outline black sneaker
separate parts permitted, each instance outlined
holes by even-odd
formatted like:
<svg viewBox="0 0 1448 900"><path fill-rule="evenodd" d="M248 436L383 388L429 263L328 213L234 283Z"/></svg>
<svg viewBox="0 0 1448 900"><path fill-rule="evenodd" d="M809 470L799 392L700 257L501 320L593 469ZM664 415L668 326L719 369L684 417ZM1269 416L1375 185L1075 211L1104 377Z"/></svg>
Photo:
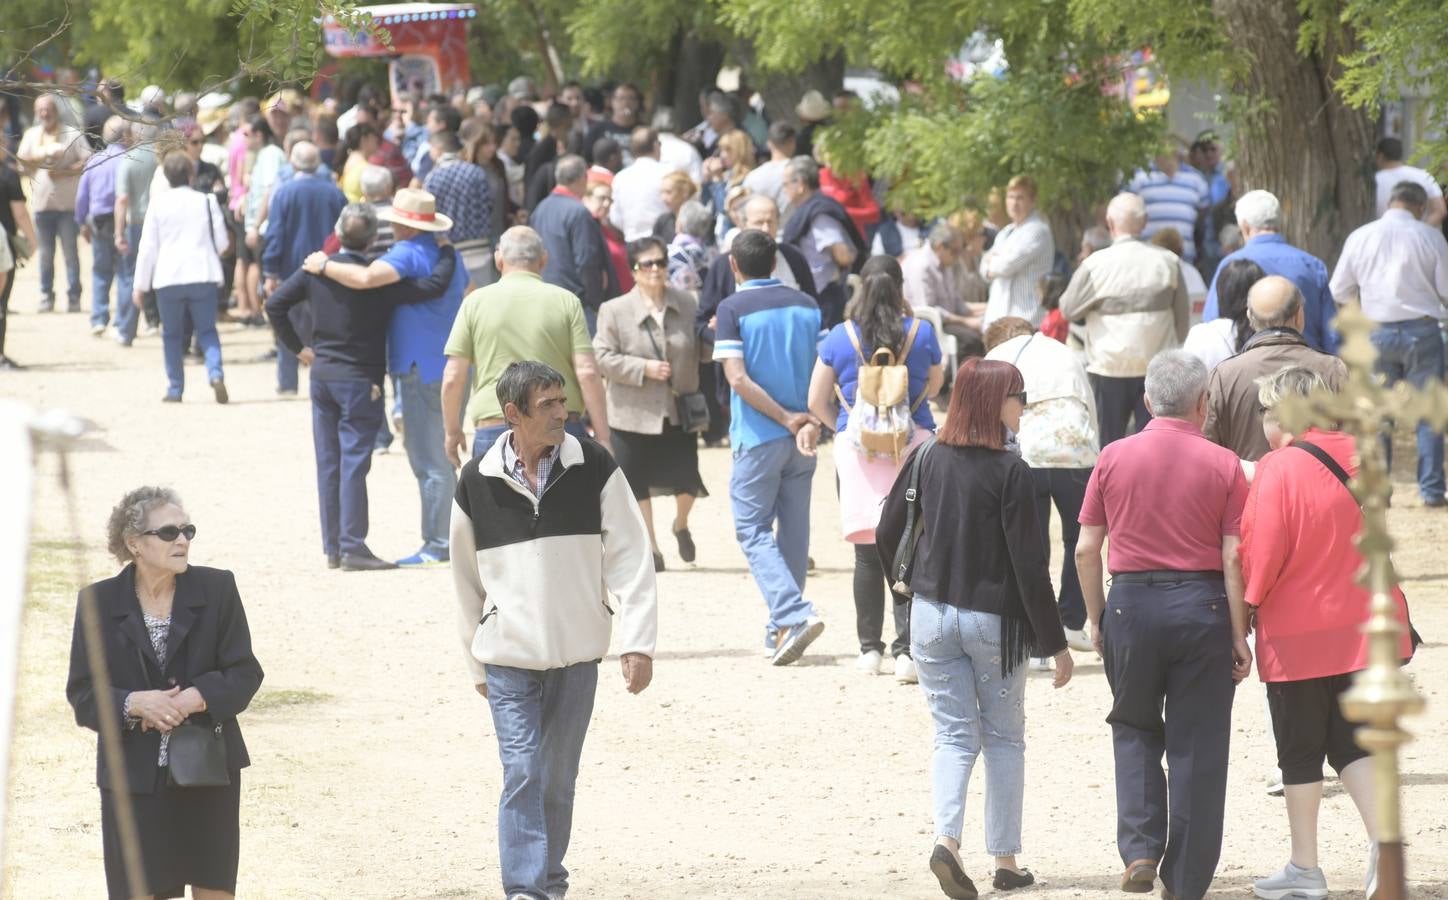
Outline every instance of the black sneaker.
<svg viewBox="0 0 1448 900"><path fill-rule="evenodd" d="M216 402L219 404L225 404L229 402L229 395L223 379L219 377L209 382L214 392Z"/></svg>
<svg viewBox="0 0 1448 900"><path fill-rule="evenodd" d="M1034 883L1034 875L1027 868L1017 871L1005 868L998 868L995 873L992 885L998 890L1006 891L1025 887Z"/></svg>
<svg viewBox="0 0 1448 900"><path fill-rule="evenodd" d="M178 403L182 402L182 398L180 394L168 393L162 398L162 403Z"/></svg>
<svg viewBox="0 0 1448 900"><path fill-rule="evenodd" d="M929 862L930 871L935 875L943 892L953 900L976 900L978 892L972 881L964 873L954 855L945 846L937 844L933 849Z"/></svg>
<svg viewBox="0 0 1448 900"><path fill-rule="evenodd" d="M696 548L688 527L673 532L676 539L679 554L682 560L687 563L694 563L696 556Z"/></svg>

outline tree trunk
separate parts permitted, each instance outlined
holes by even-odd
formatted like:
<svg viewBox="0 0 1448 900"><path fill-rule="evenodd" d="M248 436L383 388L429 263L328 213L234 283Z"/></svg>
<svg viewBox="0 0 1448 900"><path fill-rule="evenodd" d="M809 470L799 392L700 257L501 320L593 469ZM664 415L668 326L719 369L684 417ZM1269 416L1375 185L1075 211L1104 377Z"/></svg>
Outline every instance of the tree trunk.
<svg viewBox="0 0 1448 900"><path fill-rule="evenodd" d="M1305 57L1296 50L1301 21L1296 0L1214 0L1214 9L1232 44L1246 53L1250 64L1236 94L1246 100L1234 116L1237 136L1234 153L1241 175L1240 190L1267 189L1281 200L1284 215L1283 232L1289 242L1334 265L1347 233L1375 216L1373 189L1375 124L1365 112L1346 107L1332 85L1341 72L1335 60L1353 49L1353 36L1344 29Z"/></svg>
<svg viewBox="0 0 1448 900"><path fill-rule="evenodd" d="M714 88L725 56L724 47L714 41L702 38L693 28L680 28L672 42L672 54L666 69L655 83L655 104L672 106L678 133L685 131L702 120L699 98L701 91Z"/></svg>
<svg viewBox="0 0 1448 900"><path fill-rule="evenodd" d="M786 73L758 72L755 66L753 46L742 41L736 52L741 62L745 82L760 94L765 104L765 117L771 121L781 120L800 124L794 109L804 93L811 89L819 90L828 102L842 87L845 69L844 56L840 53L815 61L798 72Z"/></svg>

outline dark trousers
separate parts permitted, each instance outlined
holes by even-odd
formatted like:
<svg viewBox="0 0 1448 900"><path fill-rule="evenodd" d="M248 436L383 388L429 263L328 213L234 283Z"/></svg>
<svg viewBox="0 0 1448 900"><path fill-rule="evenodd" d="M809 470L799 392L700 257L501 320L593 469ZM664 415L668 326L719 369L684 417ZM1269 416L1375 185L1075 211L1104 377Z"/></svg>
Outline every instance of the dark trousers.
<svg viewBox="0 0 1448 900"><path fill-rule="evenodd" d="M19 269L18 265L8 273L3 290L0 290L0 358L4 358L6 327L6 321L8 314L8 306L10 298Z"/></svg>
<svg viewBox="0 0 1448 900"><path fill-rule="evenodd" d="M1053 502L1061 519L1063 558L1059 583L1058 604L1062 623L1066 629L1081 630L1086 623L1086 609L1074 558L1080 531L1078 519L1084 499L1085 491L1092 469L1032 468L1036 488L1035 499L1040 532L1049 557L1050 545L1050 508Z"/></svg>
<svg viewBox="0 0 1448 900"><path fill-rule="evenodd" d="M728 436L729 422L730 418L728 397L729 389L723 374L722 365L716 362L706 361L699 364L699 389L704 395L710 416L710 426L702 435L706 444L718 443Z"/></svg>
<svg viewBox="0 0 1448 900"><path fill-rule="evenodd" d="M333 380L312 379L310 383L319 502L324 552L329 556L367 554L365 541L369 527L368 498L366 484L377 433L383 421L383 400L377 387L365 379Z"/></svg>
<svg viewBox="0 0 1448 900"><path fill-rule="evenodd" d="M957 355L958 361L963 363L966 359L985 355L985 349L981 333L967 326L953 323L948 323L943 326L943 330L949 335L955 337L957 341Z"/></svg>
<svg viewBox="0 0 1448 900"><path fill-rule="evenodd" d="M909 623L911 605L908 597L904 598L887 589L884 566L874 544L854 544L855 560L853 588L858 638L862 654L873 650L884 654L885 646L882 640L884 613L884 607L887 603L892 607L895 637L889 648L891 657L908 656L910 648Z"/></svg>
<svg viewBox="0 0 1448 900"><path fill-rule="evenodd" d="M1089 378L1092 385L1098 415L1100 444L1103 448L1108 444L1123 437L1139 432L1152 418L1145 405L1144 390L1144 377L1120 378L1089 373ZM1135 419L1134 427L1131 427L1133 415Z"/></svg>
<svg viewBox="0 0 1448 900"><path fill-rule="evenodd" d="M1111 588L1103 620L1105 670L1114 700L1107 722L1112 725L1118 814L1118 849L1125 864L1141 859L1158 860L1162 884L1180 900L1201 900L1211 884L1221 851L1233 696L1231 626L1224 584L1220 581L1184 581L1150 584L1115 582ZM1165 754L1169 776L1161 768Z"/></svg>

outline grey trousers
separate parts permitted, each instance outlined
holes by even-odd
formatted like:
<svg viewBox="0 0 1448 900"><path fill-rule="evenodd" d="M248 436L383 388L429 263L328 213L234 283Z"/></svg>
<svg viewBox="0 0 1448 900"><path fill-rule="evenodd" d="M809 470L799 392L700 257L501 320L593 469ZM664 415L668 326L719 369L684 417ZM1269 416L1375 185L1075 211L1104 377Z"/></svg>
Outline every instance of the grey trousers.
<svg viewBox="0 0 1448 900"><path fill-rule="evenodd" d="M1158 860L1162 884L1180 900L1199 900L1208 892L1219 859L1222 840L1233 697L1231 624L1224 583L1218 580L1144 584L1116 582L1111 588L1103 621L1105 671L1113 694L1113 707L1106 720L1112 725L1118 814L1118 846L1124 865L1140 859ZM1170 775L1161 767L1165 755Z"/></svg>

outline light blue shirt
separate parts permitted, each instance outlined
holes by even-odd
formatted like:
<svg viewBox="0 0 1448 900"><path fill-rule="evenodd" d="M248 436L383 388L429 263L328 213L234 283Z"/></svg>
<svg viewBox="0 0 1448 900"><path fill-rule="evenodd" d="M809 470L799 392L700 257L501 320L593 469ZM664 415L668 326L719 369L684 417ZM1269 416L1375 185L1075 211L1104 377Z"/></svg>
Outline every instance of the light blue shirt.
<svg viewBox="0 0 1448 900"><path fill-rule="evenodd" d="M1305 322L1302 336L1314 348L1331 353L1336 351L1337 335L1329 326L1337 311L1329 289L1329 275L1325 264L1314 256L1287 243L1281 235L1272 231L1256 235L1241 249L1224 258L1213 277L1203 309L1203 321L1210 321L1221 317L1216 290L1217 278L1228 263L1237 259L1245 259L1256 263L1266 274L1284 277L1293 282L1303 294Z"/></svg>

